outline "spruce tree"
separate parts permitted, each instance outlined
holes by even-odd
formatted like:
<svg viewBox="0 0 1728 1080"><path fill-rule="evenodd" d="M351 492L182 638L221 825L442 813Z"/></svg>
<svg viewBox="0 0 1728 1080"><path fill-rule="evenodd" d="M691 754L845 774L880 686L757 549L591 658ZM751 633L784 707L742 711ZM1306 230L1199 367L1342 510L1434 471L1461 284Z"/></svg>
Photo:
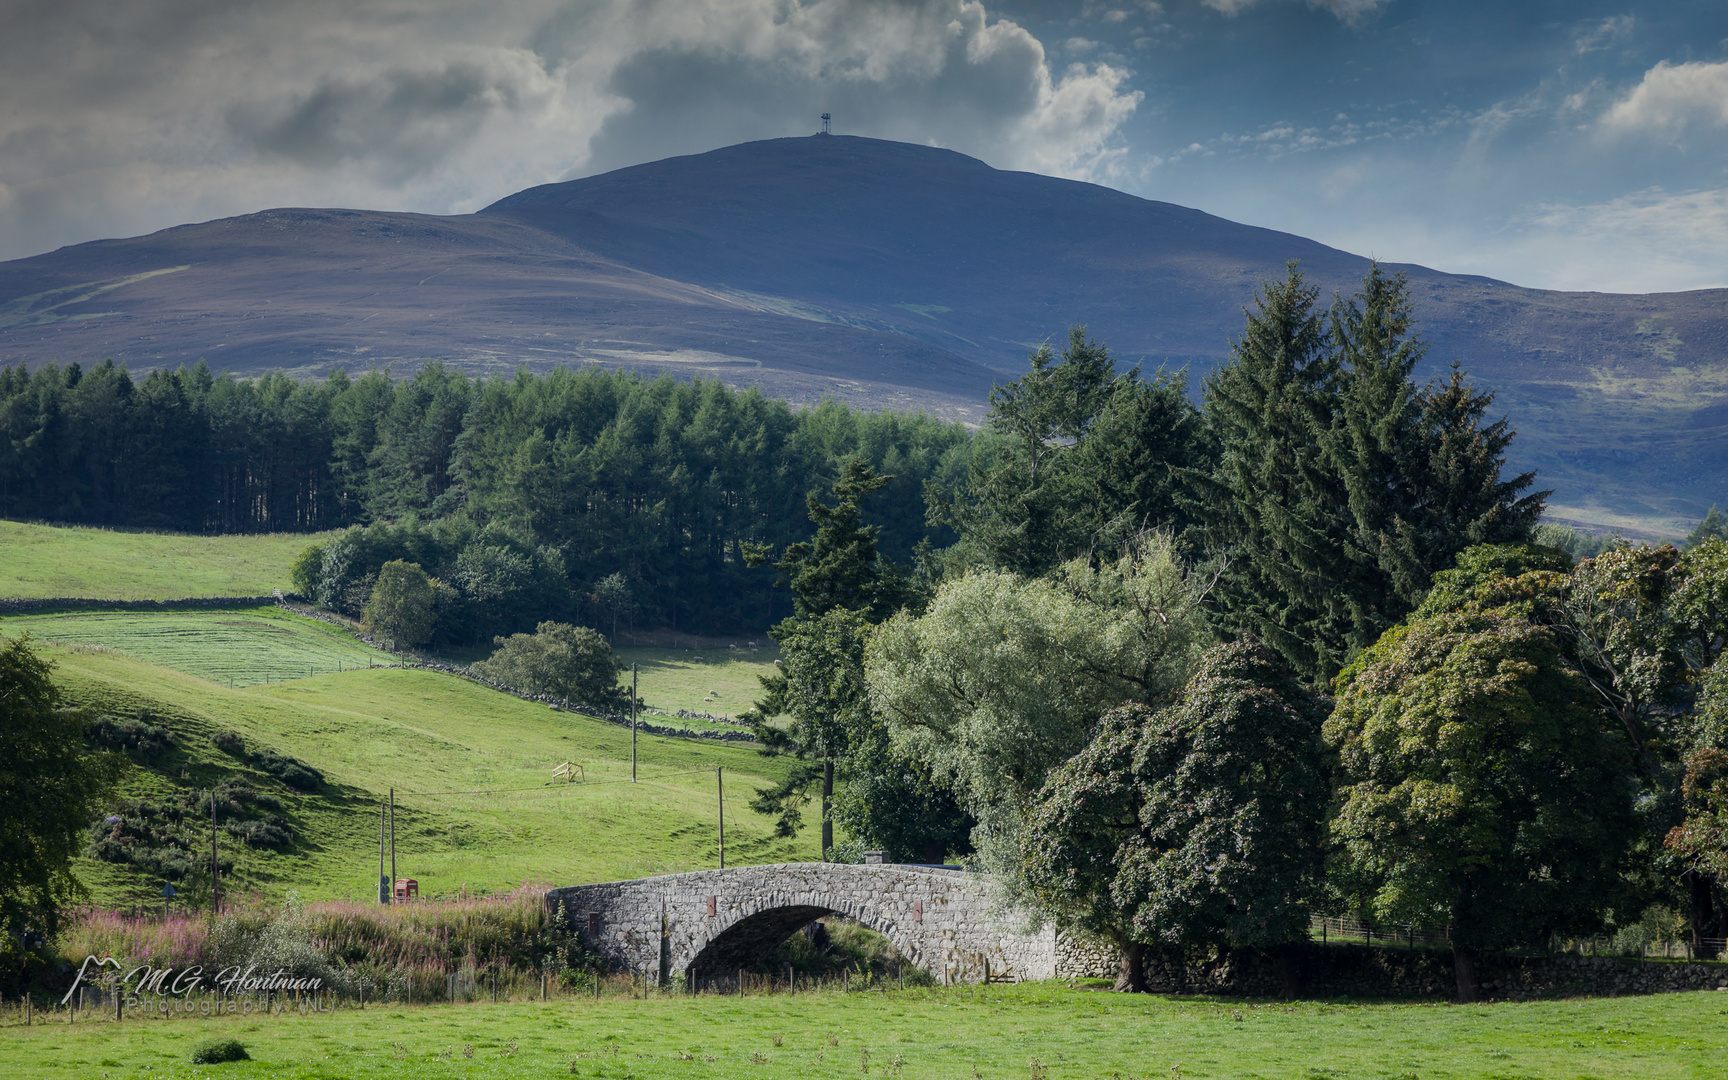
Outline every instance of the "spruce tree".
<svg viewBox="0 0 1728 1080"><path fill-rule="evenodd" d="M1264 284L1229 363L1207 379L1204 392L1206 418L1219 445L1220 463L1209 476L1190 471L1188 477L1205 495L1206 539L1229 559L1216 593L1220 623L1237 634L1251 634L1277 650L1304 678L1320 678L1340 667L1348 620L1331 585L1348 575L1343 540L1346 494L1325 467L1320 439L1333 425L1338 370L1317 305L1317 293L1292 262L1283 280Z"/></svg>
<svg viewBox="0 0 1728 1080"><path fill-rule="evenodd" d="M1524 543L1532 533L1547 493L1524 494L1534 474L1500 479L1512 432L1505 422L1483 423L1493 395L1477 392L1455 367L1448 381L1419 388L1412 378L1426 348L1412 333L1414 321L1405 278L1373 265L1356 295L1337 300L1322 320L1313 290L1292 265L1284 282L1266 285L1228 364L1207 381L1205 416L1222 449L1221 463L1204 484L1209 503L1208 539L1230 559L1220 590L1221 622L1234 633L1252 633L1282 654L1306 679L1323 682L1420 604L1434 573L1451 566L1458 552L1476 543Z"/></svg>

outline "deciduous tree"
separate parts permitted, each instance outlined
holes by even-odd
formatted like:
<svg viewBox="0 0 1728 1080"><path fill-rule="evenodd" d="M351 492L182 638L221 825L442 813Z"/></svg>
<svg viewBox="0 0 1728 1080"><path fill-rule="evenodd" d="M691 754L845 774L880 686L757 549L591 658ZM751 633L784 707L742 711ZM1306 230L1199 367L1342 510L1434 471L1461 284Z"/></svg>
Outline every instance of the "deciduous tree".
<svg viewBox="0 0 1728 1080"><path fill-rule="evenodd" d="M519 634L495 638L496 649L490 658L471 665L476 674L526 692L552 696L608 713L630 708L629 690L619 684L619 676L624 669L604 637L590 628L549 621L539 623L534 634Z"/></svg>
<svg viewBox="0 0 1728 1080"><path fill-rule="evenodd" d="M1459 996L1472 1001L1477 993L1473 956L1477 950L1529 943L1546 933L1595 930L1614 901L1636 824L1633 810L1637 791L1629 748L1587 682L1568 664L1554 632L1508 613L1458 612L1417 619L1388 633L1340 676L1337 703L1323 730L1341 765L1337 812L1331 826L1338 850L1331 885L1369 916L1381 922L1450 926Z"/></svg>
<svg viewBox="0 0 1728 1080"><path fill-rule="evenodd" d="M436 593L432 581L418 564L393 559L382 566L362 618L362 629L383 635L398 645L420 645L430 639L435 622L434 607Z"/></svg>
<svg viewBox="0 0 1728 1080"><path fill-rule="evenodd" d="M72 871L72 860L82 849L88 828L125 768L123 756L88 751L85 742L85 722L81 713L62 708L62 697L52 682L52 666L35 652L27 639L0 640L0 934L0 952L13 951L28 933L47 939L58 933L65 907L85 893Z"/></svg>

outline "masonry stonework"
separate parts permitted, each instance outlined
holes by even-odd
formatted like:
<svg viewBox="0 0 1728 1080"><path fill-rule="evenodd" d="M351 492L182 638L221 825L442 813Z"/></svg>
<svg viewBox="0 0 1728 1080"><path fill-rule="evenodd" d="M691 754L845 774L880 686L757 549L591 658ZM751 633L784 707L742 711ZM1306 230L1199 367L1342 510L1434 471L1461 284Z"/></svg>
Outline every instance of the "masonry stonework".
<svg viewBox="0 0 1728 1080"><path fill-rule="evenodd" d="M1030 981L1069 974L1058 970L1056 937L1052 929L1027 934L1012 915L993 914L988 877L958 870L890 864L868 865L814 863L753 866L556 889L547 897L587 946L620 969L646 974L659 983L678 975L697 982L728 977L753 964L805 924L830 913L843 915L887 937L906 959L945 983L976 982L984 978L986 961L991 977Z"/></svg>

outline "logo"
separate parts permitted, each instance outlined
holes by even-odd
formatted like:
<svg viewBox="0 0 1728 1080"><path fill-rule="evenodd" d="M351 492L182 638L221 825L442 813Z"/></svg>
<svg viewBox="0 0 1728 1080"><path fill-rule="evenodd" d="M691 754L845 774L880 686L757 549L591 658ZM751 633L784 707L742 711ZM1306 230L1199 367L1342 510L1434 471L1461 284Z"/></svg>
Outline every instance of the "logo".
<svg viewBox="0 0 1728 1080"><path fill-rule="evenodd" d="M254 964L243 969L237 965L224 968L207 979L203 966L176 968L140 965L128 970L112 957L87 955L74 981L60 1003L66 1005L86 982L122 996L124 1007L139 1008L147 995L157 998L157 1012L252 1012L258 1008L252 1002L231 1000L242 994L288 992L318 994L323 988L322 979L297 977L283 969L260 973ZM218 993L230 1000L193 1002L192 997L200 993ZM302 1002L300 1012L316 1008Z"/></svg>

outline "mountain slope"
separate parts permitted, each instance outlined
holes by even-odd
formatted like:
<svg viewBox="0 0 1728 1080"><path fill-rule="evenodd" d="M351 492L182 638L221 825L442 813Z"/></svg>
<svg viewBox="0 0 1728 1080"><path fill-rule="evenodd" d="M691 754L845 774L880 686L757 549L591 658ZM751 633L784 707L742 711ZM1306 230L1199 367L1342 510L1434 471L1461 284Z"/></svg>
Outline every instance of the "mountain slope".
<svg viewBox="0 0 1728 1080"><path fill-rule="evenodd" d="M1224 357L1257 285L1295 258L1327 293L1352 290L1369 262L1309 240L1082 183L996 169L951 151L858 138L822 136L745 144L519 192L472 216L447 217L340 210L281 210L76 247L0 265L0 361L124 359L135 369L206 359L241 373L281 368L300 373L445 359L478 373L579 361L712 376L807 402L829 392L869 406L925 406L976 421L990 383L1022 369L1026 350L1083 322L1127 361L1190 367L1198 377ZM1520 434L1514 464L1540 470L1562 517L1673 533L1728 493L1728 290L1645 296L1549 292L1405 265L1429 351L1429 375L1457 360L1499 399Z"/></svg>

